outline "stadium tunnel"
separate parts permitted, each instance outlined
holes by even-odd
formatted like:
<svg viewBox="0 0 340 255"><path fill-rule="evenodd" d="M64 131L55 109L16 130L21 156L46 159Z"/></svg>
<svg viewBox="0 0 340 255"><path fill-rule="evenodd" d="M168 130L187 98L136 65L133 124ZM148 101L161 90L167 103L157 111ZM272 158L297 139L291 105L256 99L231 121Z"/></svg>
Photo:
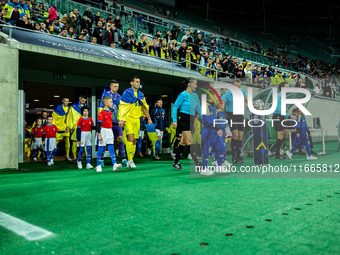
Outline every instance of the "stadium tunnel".
<svg viewBox="0 0 340 255"><path fill-rule="evenodd" d="M12 134L13 140L8 139L8 143L11 148L11 157L0 165L0 168L17 168L18 164L24 162L24 155L25 120L29 125L40 115L42 110L52 111L61 101L63 97L69 97L71 102L77 102L79 94L85 94L93 117L97 115L97 110L104 88L109 88L110 80L114 79L118 81L120 85L119 91L120 95L126 88L130 87L130 81L133 76L141 77L142 90L151 109L158 98L162 98L170 120L172 105L177 94L183 90L181 83L184 79L190 76L201 76L196 73L188 73L186 68L164 61L153 67L151 61L146 57L120 50L116 50L117 54L137 56L141 60L134 63L127 63L123 61L88 55L57 48L50 44L43 47L39 45L34 45L36 41L32 41L37 34L31 32L27 35L30 41L19 33L15 36L14 29L11 39L7 34L1 33L0 53L7 59L6 63L2 62L1 67L2 73L7 75L8 88L2 96L1 104L9 105L13 102L18 102L18 114L16 119L9 115L3 117L11 122L11 130L19 131ZM93 51L102 51L103 46L91 45ZM56 41L61 40L65 46L69 41L54 37ZM83 48L88 46L84 46L80 43Z"/></svg>

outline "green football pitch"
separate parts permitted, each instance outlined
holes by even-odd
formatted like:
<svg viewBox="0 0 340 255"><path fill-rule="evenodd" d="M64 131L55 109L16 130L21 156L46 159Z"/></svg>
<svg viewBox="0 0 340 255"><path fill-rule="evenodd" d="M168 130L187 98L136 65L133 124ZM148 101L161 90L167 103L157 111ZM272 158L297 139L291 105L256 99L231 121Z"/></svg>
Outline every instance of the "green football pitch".
<svg viewBox="0 0 340 255"><path fill-rule="evenodd" d="M49 237L30 241L5 227L0 227L0 254L182 254L340 254L340 178L322 178L217 178L218 174L213 177L201 178L193 178L189 170L190 165L189 160L182 160L183 171L174 170L166 155L162 161L155 161L150 158L136 159L137 170L123 169L119 172L113 172L109 159L105 161L105 166L102 173L97 173L93 170L78 170L75 165L64 162L57 162L49 169L42 163L26 163L21 165L19 170L0 170L0 212L53 233ZM327 143L327 155L319 156L318 163L340 163L340 153L336 152L337 143ZM272 165L308 163L303 156L296 155L292 161L281 161L269 158ZM252 165L252 158L245 158L245 165ZM6 224L0 216L0 223Z"/></svg>

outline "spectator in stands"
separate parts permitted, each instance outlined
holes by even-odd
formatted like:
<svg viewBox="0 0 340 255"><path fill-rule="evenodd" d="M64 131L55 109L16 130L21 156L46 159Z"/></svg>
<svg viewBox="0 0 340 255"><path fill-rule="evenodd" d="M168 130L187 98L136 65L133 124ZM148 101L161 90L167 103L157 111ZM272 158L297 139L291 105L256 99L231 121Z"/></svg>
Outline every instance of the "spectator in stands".
<svg viewBox="0 0 340 255"><path fill-rule="evenodd" d="M166 59L170 60L170 57L168 45L166 40L164 39L162 39L161 43L160 52L160 56L162 59Z"/></svg>
<svg viewBox="0 0 340 255"><path fill-rule="evenodd" d="M209 57L207 62L205 63L203 68L202 68L200 72L206 76L213 78L215 78L216 74L215 70L214 72L215 66L213 63L213 58Z"/></svg>
<svg viewBox="0 0 340 255"><path fill-rule="evenodd" d="M28 20L27 14L25 13L21 13L20 18L20 19L16 21L15 25L18 27L20 27L26 29L32 30L33 28L33 22Z"/></svg>
<svg viewBox="0 0 340 255"><path fill-rule="evenodd" d="M94 24L98 24L98 21L102 20L101 19L100 12L98 11L97 10L96 15L94 18Z"/></svg>
<svg viewBox="0 0 340 255"><path fill-rule="evenodd" d="M102 21L98 21L97 28L96 26L93 32L93 36L97 38L97 43L99 44L103 44L102 35L102 31L104 30L103 27ZM109 42L108 47L110 44Z"/></svg>
<svg viewBox="0 0 340 255"><path fill-rule="evenodd" d="M178 49L176 48L176 44L177 44L175 40L171 40L173 41L170 41L168 47L169 51L170 61L174 61L172 60L178 61Z"/></svg>
<svg viewBox="0 0 340 255"><path fill-rule="evenodd" d="M196 66L197 65L193 64L197 62L197 58L195 54L194 55L192 46L188 46L186 50L185 61L186 61L185 66L188 69L196 69Z"/></svg>
<svg viewBox="0 0 340 255"><path fill-rule="evenodd" d="M149 32L149 34L154 35L154 31L155 25L154 21L152 17L149 17L149 20L147 24Z"/></svg>
<svg viewBox="0 0 340 255"><path fill-rule="evenodd" d="M167 32L163 39L165 39L166 43L170 43L168 42L174 39L172 36L172 33L169 31L167 31Z"/></svg>
<svg viewBox="0 0 340 255"><path fill-rule="evenodd" d="M241 64L239 65L238 66L234 68L233 73L236 77L237 78L241 79L245 78L245 74L243 69L243 65Z"/></svg>
<svg viewBox="0 0 340 255"><path fill-rule="evenodd" d="M162 34L163 33L159 30L157 30L156 33L155 37L159 38L157 39L161 38Z"/></svg>
<svg viewBox="0 0 340 255"><path fill-rule="evenodd" d="M186 67L185 59L187 46L185 42L183 41L182 41L180 46L178 50L178 58L180 62L183 62L182 65L184 67Z"/></svg>
<svg viewBox="0 0 340 255"><path fill-rule="evenodd" d="M66 18L66 29L69 29L69 27L73 27L73 31L77 31L76 30L78 24L77 23L76 16L73 12L69 12L69 14Z"/></svg>
<svg viewBox="0 0 340 255"><path fill-rule="evenodd" d="M273 86L278 85L283 82L284 82L284 80L282 76L282 71L278 70L277 75L276 74L272 82L272 84Z"/></svg>
<svg viewBox="0 0 340 255"><path fill-rule="evenodd" d="M149 47L149 51L151 56L160 57L160 46L159 46L157 37L153 37L153 39L152 43Z"/></svg>
<svg viewBox="0 0 340 255"><path fill-rule="evenodd" d="M89 7L88 6L86 10L83 15L83 16L86 15L88 23L88 28L86 28L91 36L92 25L94 21L94 17L91 11L91 8ZM80 29L84 29L83 27Z"/></svg>
<svg viewBox="0 0 340 255"><path fill-rule="evenodd" d="M306 77L305 76L305 80L306 88L309 89L314 89L314 86L312 80L311 81L310 76L308 73Z"/></svg>
<svg viewBox="0 0 340 255"><path fill-rule="evenodd" d="M40 24L37 22L36 21L33 25L33 29L38 32L40 32L41 26L40 28Z"/></svg>
<svg viewBox="0 0 340 255"><path fill-rule="evenodd" d="M40 24L41 30L40 29L41 32L50 34L51 33L47 27L45 22L41 22Z"/></svg>
<svg viewBox="0 0 340 255"><path fill-rule="evenodd" d="M109 23L113 22L113 15L111 14L110 13L106 20L106 23L108 23L111 22Z"/></svg>
<svg viewBox="0 0 340 255"><path fill-rule="evenodd" d="M121 17L126 16L127 16L126 8L125 8L124 4L121 4L120 9L121 10L120 15Z"/></svg>
<svg viewBox="0 0 340 255"><path fill-rule="evenodd" d="M218 76L219 78L220 74L222 74L223 70L221 63L221 59L218 57L217 59L216 57L214 64L216 69L220 72L222 73L219 73L218 72Z"/></svg>
<svg viewBox="0 0 340 255"><path fill-rule="evenodd" d="M111 26L112 36L113 40L112 40L115 44L116 42L116 48L119 48L120 47L122 38L120 32L115 26L114 22Z"/></svg>
<svg viewBox="0 0 340 255"><path fill-rule="evenodd" d="M166 14L167 18L170 18L170 11L168 10L167 9Z"/></svg>
<svg viewBox="0 0 340 255"><path fill-rule="evenodd" d="M188 30L184 33L186 34L182 37L181 42L184 41L185 41L188 46L194 46L192 45L193 43L193 38L190 34L189 30Z"/></svg>
<svg viewBox="0 0 340 255"><path fill-rule="evenodd" d="M13 25L20 19L20 12L22 9L21 4L20 6L19 0L14 0L11 2L6 3L5 7L3 8L7 9L7 14L4 16L6 21L10 24Z"/></svg>
<svg viewBox="0 0 340 255"><path fill-rule="evenodd" d="M80 34L80 30L81 30L80 26L80 22L82 18L79 11L76 9L75 8L73 12L76 17L76 22L77 26L75 32L76 34Z"/></svg>
<svg viewBox="0 0 340 255"><path fill-rule="evenodd" d="M48 17L50 21L52 21L56 19L58 19L57 11L55 6L52 4L49 6L49 13Z"/></svg>
<svg viewBox="0 0 340 255"><path fill-rule="evenodd" d="M224 77L225 77L230 74L231 65L233 64L230 58L230 55L228 54L226 54L222 62L222 65L221 63L224 73L225 74L221 76Z"/></svg>
<svg viewBox="0 0 340 255"><path fill-rule="evenodd" d="M58 19L54 19L56 20L53 20L52 24L53 30L55 34L59 34L61 31L62 27Z"/></svg>
<svg viewBox="0 0 340 255"><path fill-rule="evenodd" d="M136 44L137 52L139 52L139 53L148 55L150 54L149 51L149 46L147 40L147 36L146 34L142 34L141 37L142 40L138 43Z"/></svg>
<svg viewBox="0 0 340 255"><path fill-rule="evenodd" d="M82 41L88 42L89 39L88 32L86 29L83 29L80 34L76 39Z"/></svg>
<svg viewBox="0 0 340 255"><path fill-rule="evenodd" d="M111 23L107 23L106 25L106 29L103 29L102 32L102 44L106 46L110 46L113 40L113 34L111 28Z"/></svg>
<svg viewBox="0 0 340 255"><path fill-rule="evenodd" d="M180 32L180 26L179 28L178 24L176 24L172 27L174 28L171 30L172 39L177 40L178 36Z"/></svg>
<svg viewBox="0 0 340 255"><path fill-rule="evenodd" d="M67 29L66 28L62 28L60 34L58 34L58 36L63 37L65 37L66 39L67 35Z"/></svg>
<svg viewBox="0 0 340 255"><path fill-rule="evenodd" d="M96 37L92 37L91 43L96 44L97 44L97 38Z"/></svg>
<svg viewBox="0 0 340 255"><path fill-rule="evenodd" d="M82 20L81 18L79 25L80 23L80 26L81 30L87 29L85 30L89 31L90 27L90 22L86 14L84 14Z"/></svg>
<svg viewBox="0 0 340 255"><path fill-rule="evenodd" d="M122 23L118 15L116 15L116 17L114 21L115 26L119 33L120 34L121 33Z"/></svg>
<svg viewBox="0 0 340 255"><path fill-rule="evenodd" d="M121 44L122 48L126 50L133 51L136 46L136 44L134 34L132 29L130 27L127 31L127 32L122 39Z"/></svg>
<svg viewBox="0 0 340 255"><path fill-rule="evenodd" d="M4 8L0 10L0 19L1 21L5 21L5 16L7 15L8 11L8 9L6 8Z"/></svg>
<svg viewBox="0 0 340 255"><path fill-rule="evenodd" d="M252 80L252 76L253 72L252 63L250 62L248 62L245 67L244 69L245 77L246 79L247 77L247 81L251 82Z"/></svg>
<svg viewBox="0 0 340 255"><path fill-rule="evenodd" d="M145 29L145 16L144 18L143 14L140 14L138 18L138 26L140 30L142 28Z"/></svg>
<svg viewBox="0 0 340 255"><path fill-rule="evenodd" d="M67 38L74 39L75 38L75 34L74 31L75 31L73 27L74 26L70 26L67 30Z"/></svg>
<svg viewBox="0 0 340 255"><path fill-rule="evenodd" d="M333 87L333 83L330 82L328 86L326 87L325 88L323 94L323 96L328 97L334 98L337 93L334 89Z"/></svg>

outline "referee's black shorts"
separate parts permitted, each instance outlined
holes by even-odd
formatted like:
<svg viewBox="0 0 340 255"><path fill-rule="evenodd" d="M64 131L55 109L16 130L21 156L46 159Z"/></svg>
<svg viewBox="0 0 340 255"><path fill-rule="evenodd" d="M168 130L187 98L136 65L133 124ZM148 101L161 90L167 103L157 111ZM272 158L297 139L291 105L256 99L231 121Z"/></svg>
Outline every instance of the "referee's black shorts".
<svg viewBox="0 0 340 255"><path fill-rule="evenodd" d="M285 120L285 116L278 114L274 114L272 118L274 123L274 127L277 132L282 131L284 131L285 127L280 123L284 120Z"/></svg>
<svg viewBox="0 0 340 255"><path fill-rule="evenodd" d="M194 116L187 114L183 113L179 113L178 120L178 126L177 128L179 133L182 133L184 131L193 131L194 127L194 124L195 116Z"/></svg>
<svg viewBox="0 0 340 255"><path fill-rule="evenodd" d="M229 126L231 131L236 130L240 131L244 131L244 115L235 115L231 112L227 112L227 118ZM237 124L234 124L235 123Z"/></svg>

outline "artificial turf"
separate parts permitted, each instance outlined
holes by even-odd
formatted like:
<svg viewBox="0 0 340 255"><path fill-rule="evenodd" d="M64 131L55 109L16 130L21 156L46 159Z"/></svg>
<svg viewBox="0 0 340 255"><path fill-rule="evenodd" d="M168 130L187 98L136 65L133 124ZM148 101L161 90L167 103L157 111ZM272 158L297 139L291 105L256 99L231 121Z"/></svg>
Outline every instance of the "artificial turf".
<svg viewBox="0 0 340 255"><path fill-rule="evenodd" d="M106 165L101 173L86 169L78 170L75 165L65 162L57 162L49 169L42 163L22 163L19 170L1 170L0 175L0 211L52 232L53 236L36 241L29 241L0 226L0 254L182 254L340 254L340 178L334 178L295 178L217 178L218 174L211 178L193 178L189 171L189 160L182 160L185 171L178 171L171 167L172 161L166 160L156 162L150 158L136 159L137 170L129 170L124 168L119 172L113 172L109 159L105 161ZM329 155L319 156L319 163L339 163L339 155L335 148L327 148ZM305 163L305 156L295 156L291 163ZM252 158L245 158L245 164L252 165ZM271 164L283 164L277 160L270 159Z"/></svg>

